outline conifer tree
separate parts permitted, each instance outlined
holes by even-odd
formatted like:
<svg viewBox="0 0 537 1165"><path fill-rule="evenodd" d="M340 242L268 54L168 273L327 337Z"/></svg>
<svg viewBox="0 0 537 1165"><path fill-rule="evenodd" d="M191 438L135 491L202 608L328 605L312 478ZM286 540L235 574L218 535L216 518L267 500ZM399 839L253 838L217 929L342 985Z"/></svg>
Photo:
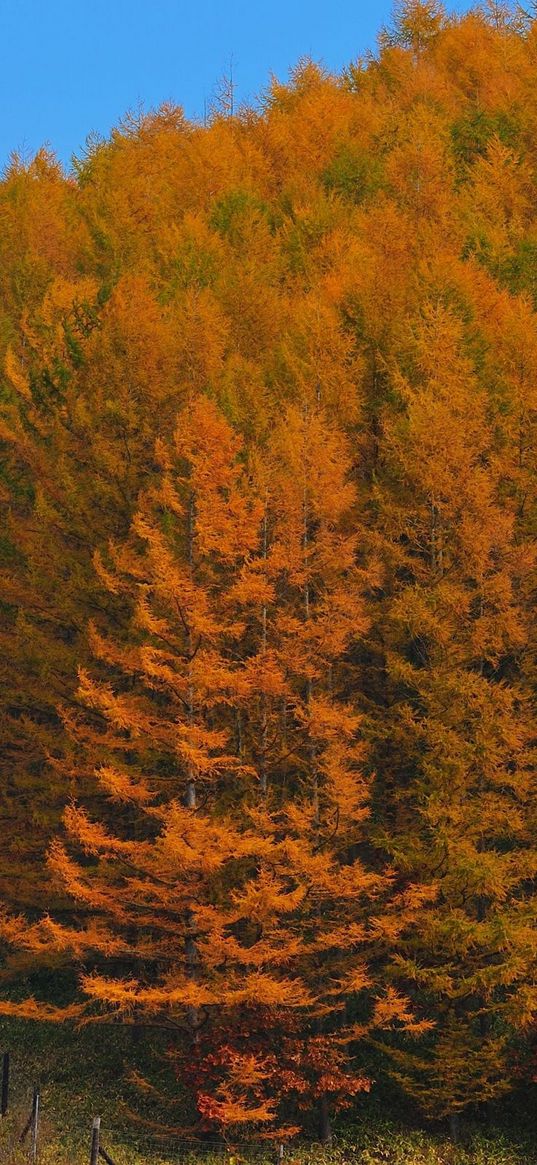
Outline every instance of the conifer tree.
<svg viewBox="0 0 537 1165"><path fill-rule="evenodd" d="M305 58L285 82L273 81L259 107L194 125L175 107L126 117L106 141L94 139L68 176L48 152L13 160L0 181L0 507L0 753L0 898L6 906L4 935L17 949L0 974L18 976L40 960L85 962L88 992L72 1006L174 1025L174 1067L183 1080L192 1074L198 1114L214 1125L298 1126L302 1109L321 1111L323 1125L367 1083L361 1036L389 1044L388 1065L423 1113L453 1117L533 1072L525 1038L535 1025L535 383L536 379L535 74L536 22L514 7L493 3L463 14L415 0L400 4L377 49L336 77ZM43 859L67 805L67 838ZM61 1018L53 997L25 1014ZM36 924L45 899L52 918ZM381 1024L400 1030L380 1039Z"/></svg>
<svg viewBox="0 0 537 1165"><path fill-rule="evenodd" d="M383 952L423 900L417 887L386 904L387 879L366 867L360 854L368 801L358 717L344 696L350 649L366 628L363 593L370 576L356 565L356 537L349 526L354 491L348 480L350 457L344 440L320 411L289 409L266 454L270 467L269 546L262 535L267 516L239 458L240 442L212 403L200 397L180 415L172 446L158 442L159 480L142 495L129 539L95 558L102 584L132 611L120 641L91 628L91 647L103 675L80 674L79 713L64 709L65 723L76 745L74 774L82 798L68 807L64 819L67 840L54 842L49 856L52 872L83 915L73 927L45 920L27 929L7 917L3 937L31 950L70 951L87 966L80 983L90 1006L131 1021L164 1023L180 1037L172 1058L179 1072L187 1054L198 1084L197 1109L202 1122L235 1127L283 1120L289 1106L306 1110L319 1103L321 1137L330 1139L330 1104L341 1108L370 1083L348 1054L368 1026L352 1022L353 1003L370 984L366 958ZM405 999L376 986L377 1006L367 1020L419 1029ZM270 716L280 755L254 745L261 692L263 715L269 698L279 696L279 714ZM106 801L99 820L83 803L93 778ZM243 658L241 649L252 640L252 613L261 598L265 605L256 621L257 653ZM281 1045L282 1063L269 1053L270 1039ZM235 731L238 716L243 724L240 742Z"/></svg>
<svg viewBox="0 0 537 1165"><path fill-rule="evenodd" d="M400 409L385 421L386 486L381 500L390 584L382 618L388 680L388 705L379 720L379 739L390 742L384 770L384 841L399 868L414 877L417 872L436 889L435 899L421 911L412 935L401 946L394 965L398 976L430 1000L426 1011L437 1022L428 1053L392 1050L398 1078L430 1115L456 1117L467 1105L499 1096L508 1085L509 1023L527 1023L532 1007L526 991L533 956L531 935L537 902L529 890L537 862L532 826L534 800L531 710L515 665L527 645L528 623L524 599L525 573L534 555L515 538L515 513L502 496L503 468L487 413L487 400L464 352L461 325L452 312L430 305L414 335L411 376L391 370Z"/></svg>

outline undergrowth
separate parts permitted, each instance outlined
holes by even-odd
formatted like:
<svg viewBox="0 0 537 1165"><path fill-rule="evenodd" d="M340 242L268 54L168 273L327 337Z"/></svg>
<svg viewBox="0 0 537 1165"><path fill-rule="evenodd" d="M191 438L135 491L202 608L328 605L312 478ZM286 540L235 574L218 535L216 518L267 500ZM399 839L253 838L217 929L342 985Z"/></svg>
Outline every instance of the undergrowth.
<svg viewBox="0 0 537 1165"><path fill-rule="evenodd" d="M272 1141L255 1145L193 1144L185 1139L161 1139L143 1123L159 1116L129 1090L125 1064L133 1059L133 1046L141 1068L147 1051L143 1040L137 1045L128 1029L96 1027L75 1031L71 1028L15 1021L0 1024L0 1050L11 1050L11 1098L9 1114L0 1125L0 1165L28 1165L27 1146L17 1146L17 1139L28 1115L34 1082L39 1084L41 1097L39 1165L85 1165L89 1162L92 1116L99 1115L102 1121L102 1143L116 1165L226 1165L275 1165L277 1148ZM365 1101L356 1119L336 1128L334 1143L329 1149L309 1141L286 1146L284 1165L436 1165L537 1165L537 1136L517 1118L499 1128L468 1121L463 1127L462 1143L454 1147L444 1130L413 1128L390 1106L390 1121L385 1118L381 1096ZM136 1123L128 1108L135 1110L141 1124Z"/></svg>

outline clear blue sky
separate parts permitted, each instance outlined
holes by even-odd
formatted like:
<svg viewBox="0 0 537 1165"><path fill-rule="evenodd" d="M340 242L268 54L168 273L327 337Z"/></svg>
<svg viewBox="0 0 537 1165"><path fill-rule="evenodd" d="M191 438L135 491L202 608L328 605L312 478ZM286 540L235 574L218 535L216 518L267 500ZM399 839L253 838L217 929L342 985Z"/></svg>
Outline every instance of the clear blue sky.
<svg viewBox="0 0 537 1165"><path fill-rule="evenodd" d="M369 47L374 47L378 30L390 17L392 0L187 0L0 0L0 165L4 164L13 148L32 153L46 141L66 164L81 149L90 130L106 135L129 108L151 108L168 99L183 106L188 116L199 116L232 55L238 100L251 100L265 84L271 71L283 79L299 57L307 54L336 70ZM464 0L457 0L455 7L468 7Z"/></svg>

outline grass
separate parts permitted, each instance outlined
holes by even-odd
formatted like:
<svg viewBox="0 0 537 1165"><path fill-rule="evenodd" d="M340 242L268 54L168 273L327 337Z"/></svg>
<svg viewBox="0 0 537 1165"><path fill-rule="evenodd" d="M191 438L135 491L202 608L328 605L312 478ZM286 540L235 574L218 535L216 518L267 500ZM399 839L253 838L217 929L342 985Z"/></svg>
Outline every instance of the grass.
<svg viewBox="0 0 537 1165"><path fill-rule="evenodd" d="M250 1165L274 1165L275 1147L268 1143L251 1148L246 1153L208 1145L194 1149L188 1143L164 1142L136 1125L126 1114L124 1100L128 1090L124 1068L133 1051L132 1037L127 1029L95 1027L76 1032L69 1028L18 1021L0 1022L0 1047L12 1050L12 1100L9 1114L0 1127L0 1161L6 1165L27 1162L27 1153L16 1148L10 1157L5 1150L14 1144L29 1111L33 1084L39 1080L41 1094L40 1165L87 1165L89 1159L92 1117L98 1114L102 1119L102 1143L117 1165L195 1165L240 1165L243 1160ZM504 1125L503 1129L467 1124L463 1145L454 1147L443 1133L405 1127L402 1121L384 1119L381 1099L366 1101L355 1123L337 1128L334 1146L328 1149L315 1144L299 1143L286 1150L286 1165L432 1165L537 1165L537 1134ZM143 1044L134 1048L143 1060Z"/></svg>

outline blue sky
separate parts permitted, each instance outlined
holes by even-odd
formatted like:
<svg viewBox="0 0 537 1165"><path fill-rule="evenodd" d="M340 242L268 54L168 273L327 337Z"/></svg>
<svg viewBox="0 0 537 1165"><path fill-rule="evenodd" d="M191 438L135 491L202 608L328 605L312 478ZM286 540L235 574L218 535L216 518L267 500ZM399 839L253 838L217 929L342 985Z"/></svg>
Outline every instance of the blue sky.
<svg viewBox="0 0 537 1165"><path fill-rule="evenodd" d="M65 163L82 148L90 130L106 135L126 111L141 105L148 109L168 99L183 106L188 116L199 116L232 57L238 100L250 100L262 89L272 71L281 78L303 54L322 60L330 69L337 69L374 44L377 32L390 16L392 0L210 0L90 0L0 0L0 165L4 164L14 148L30 154L46 141Z"/></svg>

